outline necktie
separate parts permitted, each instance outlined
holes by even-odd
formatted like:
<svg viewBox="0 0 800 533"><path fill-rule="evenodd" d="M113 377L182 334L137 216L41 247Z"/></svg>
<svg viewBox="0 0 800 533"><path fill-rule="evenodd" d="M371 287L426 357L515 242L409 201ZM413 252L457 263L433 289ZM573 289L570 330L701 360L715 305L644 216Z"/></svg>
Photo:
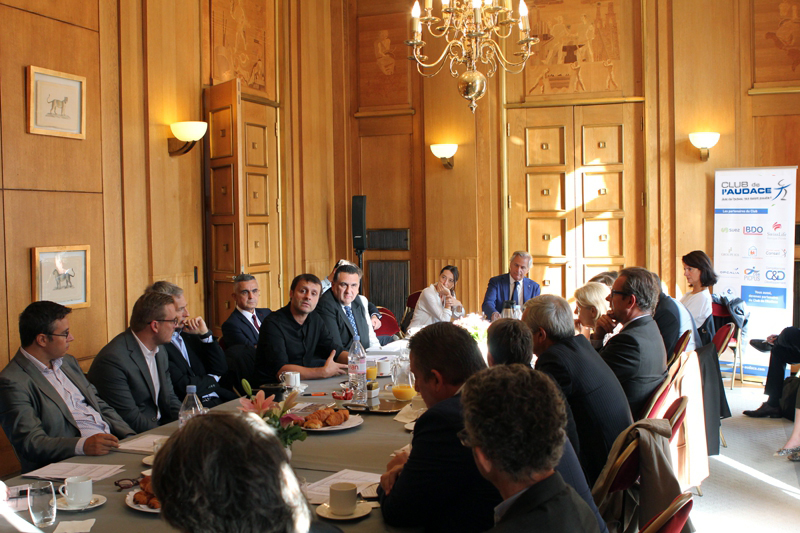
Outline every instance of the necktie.
<svg viewBox="0 0 800 533"><path fill-rule="evenodd" d="M513 298L512 298L515 302L516 303L521 305L520 300L522 299L521 298L517 296L519 288L519 281L515 281L514 284L514 291Z"/></svg>
<svg viewBox="0 0 800 533"><path fill-rule="evenodd" d="M354 333L355 334L360 336L358 330L355 320L355 319L350 306L344 306L345 312L348 319L353 329Z"/></svg>
<svg viewBox="0 0 800 533"><path fill-rule="evenodd" d="M189 366L191 369L191 364L189 358L184 342L179 332L176 331L173 335L172 339L172 343L178 348Z"/></svg>
<svg viewBox="0 0 800 533"><path fill-rule="evenodd" d="M254 326L257 331L260 331L260 329L255 313L253 313L252 317Z"/></svg>

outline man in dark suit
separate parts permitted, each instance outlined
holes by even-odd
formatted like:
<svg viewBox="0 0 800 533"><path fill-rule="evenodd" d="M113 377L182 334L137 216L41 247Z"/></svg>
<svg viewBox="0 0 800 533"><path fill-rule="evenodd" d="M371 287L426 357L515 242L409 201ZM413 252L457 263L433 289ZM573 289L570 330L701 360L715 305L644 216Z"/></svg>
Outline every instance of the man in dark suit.
<svg viewBox="0 0 800 533"><path fill-rule="evenodd" d="M651 316L660 292L650 272L640 266L622 269L607 298L610 303L610 311L598 320L596 328L592 335L592 343L619 380L626 395L634 420L640 419L648 400L667 375L664 343L657 325ZM599 347L606 334L613 331L617 323L623 324L623 329L609 340L605 346Z"/></svg>
<svg viewBox="0 0 800 533"><path fill-rule="evenodd" d="M362 272L360 268L354 265L341 265L335 272L330 290L321 295L315 311L322 318L336 345L349 349L355 335L357 334L364 349L368 348L373 344L371 340L374 336L371 323L367 321L367 311L364 307L362 299L358 297Z"/></svg>
<svg viewBox="0 0 800 533"><path fill-rule="evenodd" d="M271 313L270 309L264 308L257 308L260 292L255 277L249 274L243 273L234 278L234 290L232 296L236 304L236 308L222 325L222 340L227 348L237 345L245 345L255 347L258 342L258 337L263 320Z"/></svg>
<svg viewBox="0 0 800 533"><path fill-rule="evenodd" d="M465 330L447 322L439 322L425 327L414 335L409 343L411 372L415 375L416 388L429 409L416 421L410 454L400 452L387 465L387 471L382 475L379 493L384 521L389 525L399 527L423 527L425 531L444 531L477 532L484 531L492 526L493 507L502 501L500 495L489 482L482 478L473 460L471 451L460 443L458 435L463 429L460 388L469 377L484 368L485 364L475 342Z"/></svg>
<svg viewBox="0 0 800 533"><path fill-rule="evenodd" d="M25 472L77 455L104 455L119 447L118 439L133 435L133 431L111 407L98 397L95 389L86 379L76 359L66 353L70 343L74 338L69 331L68 315L72 309L50 301L39 301L29 305L19 317L20 349L0 374L0 422Z"/></svg>
<svg viewBox="0 0 800 533"><path fill-rule="evenodd" d="M555 295L541 295L527 302L523 320L533 331L533 351L537 356L535 368L550 375L559 386L565 397L574 418L579 440L579 455L591 487L594 483L605 464L616 437L633 422L625 393L613 372L599 357L587 339L582 335L574 335L574 315L567 301Z"/></svg>
<svg viewBox="0 0 800 533"><path fill-rule="evenodd" d="M187 301L183 290L176 285L167 281L158 281L148 288L147 292L158 292L172 297L180 319L178 326L173 333L169 342L164 345L169 359L169 369L173 387L179 400L184 400L187 385L195 385L197 395L205 407L210 408L236 398L234 393L217 385L221 376L227 372L227 364L224 353L201 316L190 318Z"/></svg>
<svg viewBox="0 0 800 533"><path fill-rule="evenodd" d="M134 304L128 329L111 340L93 360L88 376L97 389L100 397L115 409L119 414L135 431L142 432L178 419L181 403L174 393L166 351L161 345L169 342L181 319L171 295L146 291Z"/></svg>
<svg viewBox="0 0 800 533"><path fill-rule="evenodd" d="M693 351L696 347L695 339L699 338L698 332L690 313L680 302L662 291L659 291L658 301L653 314L653 319L656 323L662 336L668 361L672 355L679 339L687 329L692 331L685 351ZM657 274L650 272L656 284L660 289L661 281Z"/></svg>
<svg viewBox="0 0 800 533"><path fill-rule="evenodd" d="M554 469L560 458L565 440L564 427L566 423L565 406L556 385L543 373L521 365L500 365L480 372L468 379L463 388L463 404L465 427L462 443L470 447L480 473L498 489L504 501L494 508L495 527L489 531L506 533L535 531L549 533L600 532L598 521L588 506ZM487 398L503 398L504 402L488 402Z"/></svg>
<svg viewBox="0 0 800 533"><path fill-rule="evenodd" d="M490 278L482 306L482 311L488 320L495 320L501 316L504 303L509 300L513 300L517 304L521 306L528 300L540 294L540 288L538 283L526 277L532 265L532 256L524 251L516 251L510 258L509 273Z"/></svg>

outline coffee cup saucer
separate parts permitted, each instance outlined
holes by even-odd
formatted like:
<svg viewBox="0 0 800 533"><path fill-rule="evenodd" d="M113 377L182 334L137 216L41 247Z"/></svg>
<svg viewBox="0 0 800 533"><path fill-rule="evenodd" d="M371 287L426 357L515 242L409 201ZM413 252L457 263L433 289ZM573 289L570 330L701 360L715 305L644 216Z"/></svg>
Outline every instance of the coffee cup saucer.
<svg viewBox="0 0 800 533"><path fill-rule="evenodd" d="M106 497L98 494L93 494L89 504L82 506L74 506L69 505L64 497L58 497L56 501L57 509L60 511L71 511L76 512L93 509L106 503L107 499Z"/></svg>
<svg viewBox="0 0 800 533"><path fill-rule="evenodd" d="M332 513L329 503L326 502L318 506L316 510L318 515L324 518L334 520L351 520L360 518L370 514L373 505L369 502L361 502L357 503L355 511L353 513L346 515L338 515Z"/></svg>

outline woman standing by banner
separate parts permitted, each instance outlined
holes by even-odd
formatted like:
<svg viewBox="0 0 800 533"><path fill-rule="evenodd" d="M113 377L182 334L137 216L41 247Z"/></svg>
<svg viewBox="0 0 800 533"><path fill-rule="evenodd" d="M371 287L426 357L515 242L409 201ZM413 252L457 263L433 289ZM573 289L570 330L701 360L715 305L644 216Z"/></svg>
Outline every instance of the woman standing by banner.
<svg viewBox="0 0 800 533"><path fill-rule="evenodd" d="M712 315L712 301L709 287L717 283L718 278L715 272L710 258L703 251L697 250L682 256L684 271L688 284L692 287L692 291L685 294L681 299L681 303L686 307L693 317L701 337L703 345L711 341L708 327L706 322Z"/></svg>

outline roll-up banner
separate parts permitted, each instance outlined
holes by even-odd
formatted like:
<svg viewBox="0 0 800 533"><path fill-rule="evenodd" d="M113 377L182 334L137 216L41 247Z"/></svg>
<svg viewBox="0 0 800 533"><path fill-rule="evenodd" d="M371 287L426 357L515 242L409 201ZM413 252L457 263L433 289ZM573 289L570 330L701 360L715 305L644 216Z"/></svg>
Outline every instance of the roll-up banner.
<svg viewBox="0 0 800 533"><path fill-rule="evenodd" d="M767 167L717 170L715 174L715 203L714 268L720 278L713 292L730 298L741 297L746 303L751 316L748 325L748 339L764 338L771 334L776 334L793 323L793 287L797 166L791 167ZM756 350L745 350L745 373L761 374L768 359L761 361ZM753 363L748 369L748 359Z"/></svg>

